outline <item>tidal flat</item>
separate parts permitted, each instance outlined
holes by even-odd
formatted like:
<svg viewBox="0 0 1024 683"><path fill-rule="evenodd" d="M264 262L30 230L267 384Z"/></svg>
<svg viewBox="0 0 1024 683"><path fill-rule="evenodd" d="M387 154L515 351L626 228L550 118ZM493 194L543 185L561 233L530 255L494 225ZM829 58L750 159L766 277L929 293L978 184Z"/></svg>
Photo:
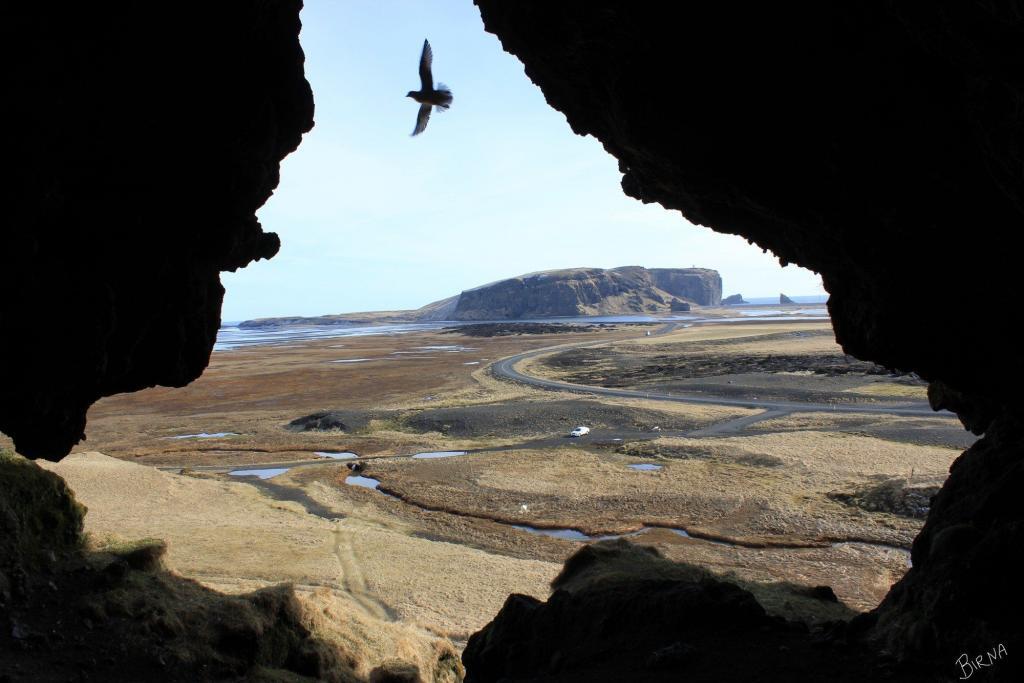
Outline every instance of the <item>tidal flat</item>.
<svg viewBox="0 0 1024 683"><path fill-rule="evenodd" d="M286 346L251 346L215 353L204 376L183 389L158 388L102 400L89 413L89 444L50 468L65 477L89 511L84 524L93 538L160 538L168 541L167 563L176 573L229 593L290 581L311 601L331 594L387 633L397 626L425 639L451 639L457 646L492 618L512 591L545 598L565 559L590 540L613 536L656 548L668 559L702 567L751 589L769 612L812 620L843 619L875 606L908 566L910 544L922 524L920 508L970 439L953 416L929 413L919 380L845 358L825 322L796 321L685 327L620 325L583 331L482 337L435 331L329 340L308 340ZM491 365L501 358L549 348L516 366L521 372L567 384L555 391L494 377ZM838 604L807 597L822 584L834 588ZM627 391L623 396L586 393L584 384ZM665 394L700 396L701 403L662 400ZM577 424L592 428L584 438L567 436ZM380 483L374 488L345 483L353 477ZM275 471L273 478L259 479L260 469ZM203 433L201 440L168 438Z"/></svg>

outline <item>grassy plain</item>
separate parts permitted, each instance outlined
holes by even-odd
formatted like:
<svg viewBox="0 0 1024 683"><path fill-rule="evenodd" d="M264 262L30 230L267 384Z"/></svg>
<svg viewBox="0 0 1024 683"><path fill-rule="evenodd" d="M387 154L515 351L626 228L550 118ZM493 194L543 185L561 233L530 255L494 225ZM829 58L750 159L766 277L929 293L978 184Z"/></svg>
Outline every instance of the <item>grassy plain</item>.
<svg viewBox="0 0 1024 683"><path fill-rule="evenodd" d="M184 389L155 389L101 400L90 413L87 446L51 468L66 478L87 508L86 528L100 544L147 537L166 539L170 568L217 590L239 592L280 582L293 582L305 600L368 635L367 664L378 662L388 643L407 642L411 658L424 662L436 655L437 637L461 641L493 617L510 591L544 597L562 562L582 543L514 528L567 528L595 536L643 531L629 540L658 547L665 557L729 576L752 588L771 612L837 619L874 606L907 568L907 549L923 520L894 511L865 509L842 497L883 481L905 486L938 486L966 441L953 418L803 411L775 416L708 437L693 432L759 413L758 409L591 396L534 389L490 377L487 363L512 354L566 343L609 342L590 355L578 354L559 365L542 356L523 366L529 372L578 381L599 375L631 386L673 391L819 398L876 405L920 399L920 387L911 380L863 372L861 365L846 366L826 324L789 323L692 327L648 338L635 326L580 333L483 338L433 332L309 341L215 353L204 377ZM314 460L314 451L357 452L361 475L377 479L391 496L345 483L351 473L345 462ZM318 411L341 411L353 424L343 431L292 431L287 423ZM225 474L229 468L290 462L288 471L262 483ZM831 584L843 604L833 608L805 596L801 589ZM470 455L426 460L406 457L416 452L468 450ZM568 427L593 422L591 437L567 439ZM214 470L188 475L157 468ZM176 438L183 435L223 432L231 436ZM659 464L656 471L636 471L628 465Z"/></svg>

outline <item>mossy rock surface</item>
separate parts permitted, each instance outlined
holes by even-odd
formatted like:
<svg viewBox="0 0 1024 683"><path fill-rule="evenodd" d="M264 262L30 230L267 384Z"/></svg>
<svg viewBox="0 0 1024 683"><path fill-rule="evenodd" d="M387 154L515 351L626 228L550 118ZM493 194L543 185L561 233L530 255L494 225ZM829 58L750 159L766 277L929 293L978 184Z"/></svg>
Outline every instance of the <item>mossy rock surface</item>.
<svg viewBox="0 0 1024 683"><path fill-rule="evenodd" d="M5 451L0 451L0 572L32 569L46 558L78 548L81 544L85 507L76 501L72 491L60 477L39 467L35 463Z"/></svg>

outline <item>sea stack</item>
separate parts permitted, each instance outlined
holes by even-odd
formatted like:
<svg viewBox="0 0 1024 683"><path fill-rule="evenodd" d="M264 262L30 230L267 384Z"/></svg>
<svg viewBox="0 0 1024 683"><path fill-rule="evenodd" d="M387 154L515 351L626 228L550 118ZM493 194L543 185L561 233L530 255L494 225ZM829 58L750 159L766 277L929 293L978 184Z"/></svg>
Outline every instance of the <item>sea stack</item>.
<svg viewBox="0 0 1024 683"><path fill-rule="evenodd" d="M786 295L780 292L779 301L780 305L791 305L796 303Z"/></svg>

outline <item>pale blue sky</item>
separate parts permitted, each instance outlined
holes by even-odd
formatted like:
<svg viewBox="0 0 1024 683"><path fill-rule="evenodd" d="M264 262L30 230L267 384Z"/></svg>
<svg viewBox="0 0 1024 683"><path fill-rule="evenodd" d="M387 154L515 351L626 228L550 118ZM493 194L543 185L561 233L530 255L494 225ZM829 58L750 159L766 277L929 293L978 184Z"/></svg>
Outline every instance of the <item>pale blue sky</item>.
<svg viewBox="0 0 1024 683"><path fill-rule="evenodd" d="M725 294L740 292L747 296L804 295L823 293L817 274L792 266L781 268L775 258L740 239L690 225L680 214L628 198L621 191L617 163L594 138L574 136L563 115L549 107L516 58L504 53L497 38L484 31L478 12L469 0L307 0L302 14L306 72L316 103L315 127L296 152L283 161L281 187L258 214L265 230L279 233L283 245L277 257L222 276L227 291L222 319L413 308L484 283L537 270L582 266L710 267L722 273ZM435 112L424 134L411 139L418 105L403 95L418 88L417 64L424 37L430 40L434 54L434 78L450 86L455 100L449 113Z"/></svg>

